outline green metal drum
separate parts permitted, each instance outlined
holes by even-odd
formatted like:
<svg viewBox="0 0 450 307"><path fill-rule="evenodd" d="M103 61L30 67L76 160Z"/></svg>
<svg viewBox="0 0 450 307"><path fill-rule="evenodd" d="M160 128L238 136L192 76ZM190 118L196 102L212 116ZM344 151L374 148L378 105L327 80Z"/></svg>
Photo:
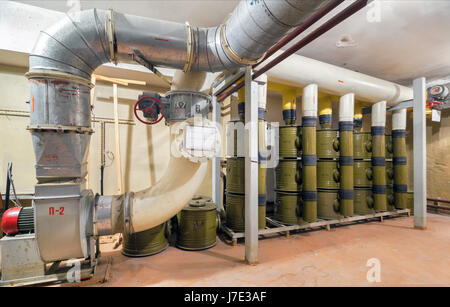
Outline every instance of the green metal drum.
<svg viewBox="0 0 450 307"><path fill-rule="evenodd" d="M326 191L322 190L318 190L318 200L317 202L318 218L329 220L332 219L339 219L344 217L340 213L340 207L339 192L338 190L332 191L328 190Z"/></svg>
<svg viewBox="0 0 450 307"><path fill-rule="evenodd" d="M241 195L228 193L226 195L226 225L231 229L236 232L241 232L245 231L245 195ZM258 228L263 230L266 226L266 205L262 206L258 206Z"/></svg>
<svg viewBox="0 0 450 307"><path fill-rule="evenodd" d="M317 189L339 189L340 173L339 169L339 165L337 161L317 161Z"/></svg>
<svg viewBox="0 0 450 307"><path fill-rule="evenodd" d="M354 159L371 159L372 155L372 137L370 132L354 132L353 137L353 153Z"/></svg>
<svg viewBox="0 0 450 307"><path fill-rule="evenodd" d="M372 166L371 161L367 161L355 160L354 162L354 166L353 170L354 174L354 186L357 187L361 187L368 188L372 186Z"/></svg>
<svg viewBox="0 0 450 307"><path fill-rule="evenodd" d="M278 165L276 168L276 177L277 189L281 190L286 191L296 192L301 191L302 181L302 166L300 160L294 160L280 159Z"/></svg>
<svg viewBox="0 0 450 307"><path fill-rule="evenodd" d="M236 157L234 158L228 158L227 161L226 173L227 177L226 184L226 191L230 193L238 193L245 194L245 158L241 157Z"/></svg>
<svg viewBox="0 0 450 307"><path fill-rule="evenodd" d="M354 191L354 206L355 214L363 215L376 213L375 212L374 208L373 210L374 202L373 195L371 189L360 189L356 188Z"/></svg>
<svg viewBox="0 0 450 307"><path fill-rule="evenodd" d="M339 134L338 130L318 130L317 133L317 159L334 159L339 157Z"/></svg>
<svg viewBox="0 0 450 307"><path fill-rule="evenodd" d="M123 243L122 252L125 256L134 257L141 257L153 255L161 252L165 250L168 246L168 241L166 235L167 227L167 223L163 223L163 224L147 230L140 232L131 234L123 233Z"/></svg>
<svg viewBox="0 0 450 307"><path fill-rule="evenodd" d="M387 200L387 211L395 211L396 209L395 204L395 200L393 187L392 185L388 185L387 188L387 194L386 192Z"/></svg>
<svg viewBox="0 0 450 307"><path fill-rule="evenodd" d="M392 159L393 157L393 150L392 135L390 135L386 134L385 138L386 148L386 152L385 150L386 155L386 159Z"/></svg>
<svg viewBox="0 0 450 307"><path fill-rule="evenodd" d="M201 250L213 247L216 243L216 233L218 226L217 206L212 202L202 199L198 200L193 200L186 206L182 210L179 217L179 223L177 241L177 247L188 250Z"/></svg>
<svg viewBox="0 0 450 307"><path fill-rule="evenodd" d="M387 185L393 185L394 183L394 175L393 162L391 161L386 161L386 181Z"/></svg>
<svg viewBox="0 0 450 307"><path fill-rule="evenodd" d="M275 218L279 221L285 224L298 224L301 214L301 210L302 202L300 193L292 193L281 191L276 191L275 214Z"/></svg>
<svg viewBox="0 0 450 307"><path fill-rule="evenodd" d="M279 156L283 158L296 158L301 157L302 153L302 127L299 125L291 125L287 126L283 126L279 127Z"/></svg>

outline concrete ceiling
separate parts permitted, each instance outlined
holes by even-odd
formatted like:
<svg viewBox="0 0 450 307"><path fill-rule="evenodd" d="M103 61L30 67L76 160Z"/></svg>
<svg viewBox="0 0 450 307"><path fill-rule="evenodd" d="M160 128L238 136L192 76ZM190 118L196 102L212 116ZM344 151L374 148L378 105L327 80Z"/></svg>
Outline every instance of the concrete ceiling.
<svg viewBox="0 0 450 307"><path fill-rule="evenodd" d="M450 1L414 0L399 0L391 1L376 1L301 50L298 54L384 79L409 85L414 78L422 76L429 78L442 78L450 75L450 10ZM202 0L128 1L85 1L80 2L80 9L94 8L111 9L126 13L180 22L189 21L193 26L211 26L219 24L231 13L239 0ZM49 9L67 12L72 8L68 3L77 3L72 0L64 0L40 1L29 0L25 1L16 1ZM351 3L347 1L323 19L325 20ZM302 36L306 35L321 23L320 22ZM371 18L375 17L375 22L371 22Z"/></svg>

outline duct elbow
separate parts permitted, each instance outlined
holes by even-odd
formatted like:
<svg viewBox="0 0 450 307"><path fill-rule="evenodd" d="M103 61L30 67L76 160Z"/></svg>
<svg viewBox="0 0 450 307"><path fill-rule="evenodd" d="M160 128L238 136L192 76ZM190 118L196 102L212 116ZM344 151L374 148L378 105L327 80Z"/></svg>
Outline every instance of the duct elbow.
<svg viewBox="0 0 450 307"><path fill-rule="evenodd" d="M30 73L35 73L48 71L68 73L89 80L92 73L97 67L105 63L110 62L109 58L110 52L109 46L107 42L105 26L106 11L93 9L68 14L58 23L46 30L41 32L37 41L29 57Z"/></svg>

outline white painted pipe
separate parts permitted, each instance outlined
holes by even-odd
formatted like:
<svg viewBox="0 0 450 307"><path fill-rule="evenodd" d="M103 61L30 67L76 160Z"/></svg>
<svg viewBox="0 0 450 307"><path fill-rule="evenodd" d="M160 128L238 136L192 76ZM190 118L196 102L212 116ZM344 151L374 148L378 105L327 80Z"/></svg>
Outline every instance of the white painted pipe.
<svg viewBox="0 0 450 307"><path fill-rule="evenodd" d="M262 109L266 110L267 100L267 83L268 77L267 79L267 74L264 74L260 76L254 81L257 81L259 85L258 90L259 90L258 101L258 106L261 110Z"/></svg>
<svg viewBox="0 0 450 307"><path fill-rule="evenodd" d="M373 105L371 114L372 116L372 127L385 127L386 125L386 101L382 101Z"/></svg>
<svg viewBox="0 0 450 307"><path fill-rule="evenodd" d="M342 122L353 122L354 110L354 96L356 96L352 93L350 93L345 95L340 98L339 111L339 121Z"/></svg>
<svg viewBox="0 0 450 307"><path fill-rule="evenodd" d="M405 109L401 109L399 110L393 111L392 118L392 130L406 130L407 114L407 110Z"/></svg>
<svg viewBox="0 0 450 307"><path fill-rule="evenodd" d="M132 233L146 230L159 225L168 220L182 210L185 205L190 201L202 183L207 172L208 163L194 163L182 157L177 158L171 155L168 167L162 178L154 185L147 189L134 193L134 199L130 205L131 221L131 231ZM171 145L174 140L175 136L171 135Z"/></svg>
<svg viewBox="0 0 450 307"><path fill-rule="evenodd" d="M312 117L317 117L318 111L318 85L316 84L311 84L303 88L302 105L303 116Z"/></svg>
<svg viewBox="0 0 450 307"><path fill-rule="evenodd" d="M413 99L413 89L387 81L350 70L294 54L289 57L282 62L271 69L267 73L270 81L277 82L298 87L302 87L308 84L314 83L318 85L323 92L340 96L350 93L354 93L356 99L371 103L375 103L381 101L386 100L388 105L393 105L402 101ZM279 55L281 50L271 57L271 59Z"/></svg>

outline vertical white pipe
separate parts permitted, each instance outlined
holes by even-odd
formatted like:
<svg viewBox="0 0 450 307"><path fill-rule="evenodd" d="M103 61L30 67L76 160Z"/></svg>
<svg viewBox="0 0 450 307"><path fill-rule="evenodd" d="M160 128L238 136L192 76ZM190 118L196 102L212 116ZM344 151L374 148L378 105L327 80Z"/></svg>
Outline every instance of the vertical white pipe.
<svg viewBox="0 0 450 307"><path fill-rule="evenodd" d="M303 117L317 117L318 111L318 85L316 84L310 84L303 89L302 105Z"/></svg>
<svg viewBox="0 0 450 307"><path fill-rule="evenodd" d="M339 121L342 122L353 122L354 110L354 94L350 93L345 95L340 98L339 111Z"/></svg>
<svg viewBox="0 0 450 307"><path fill-rule="evenodd" d="M406 128L407 114L407 110L405 109L401 109L393 112L392 117L392 130L405 130Z"/></svg>
<svg viewBox="0 0 450 307"><path fill-rule="evenodd" d="M372 127L385 127L386 125L386 101L382 101L377 103L372 106Z"/></svg>

